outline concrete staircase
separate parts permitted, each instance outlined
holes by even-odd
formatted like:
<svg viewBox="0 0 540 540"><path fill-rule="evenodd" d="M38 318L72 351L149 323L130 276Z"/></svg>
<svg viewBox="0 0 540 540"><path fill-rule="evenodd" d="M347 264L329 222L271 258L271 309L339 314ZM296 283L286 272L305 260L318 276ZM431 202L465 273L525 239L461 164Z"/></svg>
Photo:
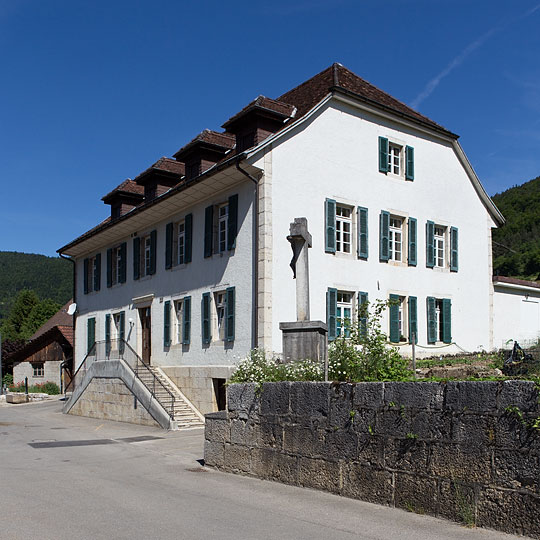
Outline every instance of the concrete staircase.
<svg viewBox="0 0 540 540"><path fill-rule="evenodd" d="M138 369L138 374L139 378L150 391L153 392L157 400L168 410L171 398L170 394L174 395L174 420L178 429L186 429L204 427L204 417L188 401L174 384L158 367L152 366L148 366L149 370L143 369ZM156 384L154 390L154 375L162 384Z"/></svg>

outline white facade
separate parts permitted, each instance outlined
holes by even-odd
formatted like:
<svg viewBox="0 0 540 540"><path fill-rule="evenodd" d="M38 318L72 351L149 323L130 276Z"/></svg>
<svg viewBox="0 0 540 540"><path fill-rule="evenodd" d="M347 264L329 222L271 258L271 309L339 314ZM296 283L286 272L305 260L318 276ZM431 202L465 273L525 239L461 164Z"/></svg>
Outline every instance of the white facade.
<svg viewBox="0 0 540 540"><path fill-rule="evenodd" d="M61 249L76 260L78 308L75 337L75 366L79 365L87 354L88 320L95 319L95 341L105 340L107 315L112 319L111 338L120 337L115 331L115 314L124 313L124 339L142 356L142 309L151 314L151 364L163 367L204 413L215 407L211 379L227 377L235 362L255 346L281 353L280 322L296 320L295 286L289 264L292 254L287 238L290 223L297 217L306 217L313 242L309 251L311 320L327 321L327 292L336 291L338 317L356 317L361 291L370 300L388 300L392 294L402 300L402 307L384 322L385 330L394 335L399 315L399 344L404 354L410 354L409 331L415 318L419 354L440 354L493 348L498 343L491 324L494 299L491 277L491 229L504 221L485 193L454 136L335 92L329 94L307 113L237 157L239 166L251 175L251 180L231 161L228 166L211 168L196 182L181 190L173 190L154 203ZM205 258L203 251L205 207L217 205L238 194L238 230L235 248ZM169 270L165 266L166 224L183 219L190 212L193 216L193 260ZM156 266L154 275L133 279L133 240L156 230ZM217 334L217 294L234 287L234 339L227 340ZM126 282L106 287L106 250L126 242ZM189 346L179 342L174 312L175 302L191 297L191 325ZM83 286L84 260L101 253L101 290L85 294ZM337 242L346 240L347 247L340 243L335 253L327 252L326 200L336 201ZM394 260L380 261L381 212L386 212L390 220L390 245ZM359 207L367 211L367 256L357 256ZM426 223L431 222L435 236L439 234L434 267L426 267ZM389 142L389 159L400 159L400 169L384 173L379 167L381 137ZM203 294L210 294L212 339L208 345L202 337ZM416 265L410 265L409 224L416 220ZM164 337L164 305L171 305L170 345ZM414 148L414 180L406 179L408 147ZM451 235L456 230L456 257L452 262ZM428 340L428 303L431 311L432 332ZM416 300L415 316L410 314L411 297Z"/></svg>
<svg viewBox="0 0 540 540"><path fill-rule="evenodd" d="M531 282L530 286L523 284L512 283L495 280L494 285L494 315L493 319L494 335L494 348L511 348L513 341L518 341L523 347L532 342L536 343L540 338L540 288Z"/></svg>

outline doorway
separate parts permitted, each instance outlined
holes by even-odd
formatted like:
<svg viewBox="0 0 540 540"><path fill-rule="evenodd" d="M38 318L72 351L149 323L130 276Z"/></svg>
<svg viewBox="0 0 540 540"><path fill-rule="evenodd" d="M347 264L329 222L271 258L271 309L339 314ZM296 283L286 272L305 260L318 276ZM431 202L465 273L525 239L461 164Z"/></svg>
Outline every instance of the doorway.
<svg viewBox="0 0 540 540"><path fill-rule="evenodd" d="M146 307L144 308L139 308L139 315L141 326L141 330L142 352L141 356L142 360L145 364L150 365L151 361L151 307Z"/></svg>

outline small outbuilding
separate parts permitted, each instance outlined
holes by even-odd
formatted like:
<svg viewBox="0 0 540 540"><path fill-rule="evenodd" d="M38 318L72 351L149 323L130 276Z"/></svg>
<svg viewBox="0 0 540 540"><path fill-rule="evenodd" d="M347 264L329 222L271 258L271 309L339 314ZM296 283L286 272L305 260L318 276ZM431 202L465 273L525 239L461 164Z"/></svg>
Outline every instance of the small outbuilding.
<svg viewBox="0 0 540 540"><path fill-rule="evenodd" d="M13 365L13 373L14 383L24 382L27 376L29 386L49 381L55 383L61 388L65 387L71 379L73 366L73 345L74 335L73 316L68 314L68 308L72 301L71 299L52 317L37 330L26 344L11 355L9 360Z"/></svg>

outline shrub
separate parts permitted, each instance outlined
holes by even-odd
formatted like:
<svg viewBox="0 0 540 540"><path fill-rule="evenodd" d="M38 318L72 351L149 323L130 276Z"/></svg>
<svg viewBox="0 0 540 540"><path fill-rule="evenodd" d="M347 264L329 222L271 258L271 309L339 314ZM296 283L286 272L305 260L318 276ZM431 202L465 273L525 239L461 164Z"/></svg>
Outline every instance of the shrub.
<svg viewBox="0 0 540 540"><path fill-rule="evenodd" d="M56 395L60 394L60 389L56 383L49 381L44 382L46 383L39 383L34 386L35 390L35 392L45 393L51 395Z"/></svg>
<svg viewBox="0 0 540 540"><path fill-rule="evenodd" d="M4 386L9 386L13 384L13 375L9 374L5 374L2 381Z"/></svg>

